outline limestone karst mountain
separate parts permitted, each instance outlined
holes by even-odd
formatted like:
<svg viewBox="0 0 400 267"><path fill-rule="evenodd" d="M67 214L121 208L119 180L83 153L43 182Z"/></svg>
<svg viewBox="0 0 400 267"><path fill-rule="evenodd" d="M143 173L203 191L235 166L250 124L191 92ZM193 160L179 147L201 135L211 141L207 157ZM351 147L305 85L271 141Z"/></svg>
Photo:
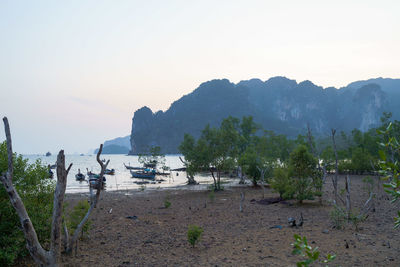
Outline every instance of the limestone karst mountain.
<svg viewBox="0 0 400 267"><path fill-rule="evenodd" d="M203 83L191 93L182 97L173 103L165 112L159 111L155 113L147 107L143 107L135 112L132 121L132 129L130 138L132 154L141 153L151 146L161 146L163 153L178 153L178 147L186 132L198 137L206 124L217 126L223 118L230 116L239 117L251 115L265 129L293 136L305 131L306 123L310 124L314 134L319 135L329 134L331 127L346 131L357 128L363 131L379 124L379 119L384 111L393 111L395 119L400 116L400 110L395 104L400 97L400 79L385 79L381 78L355 82L350 84L346 87L338 89L332 87L323 88L314 84L310 81L297 82L284 77L273 77L266 81L255 79L243 81L235 84L226 79L214 80Z"/></svg>

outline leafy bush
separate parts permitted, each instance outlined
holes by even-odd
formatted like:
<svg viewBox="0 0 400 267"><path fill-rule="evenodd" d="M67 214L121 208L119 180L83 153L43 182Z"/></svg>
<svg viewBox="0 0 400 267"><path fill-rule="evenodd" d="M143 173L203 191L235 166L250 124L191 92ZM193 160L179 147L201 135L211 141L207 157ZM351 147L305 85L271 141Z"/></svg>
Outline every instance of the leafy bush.
<svg viewBox="0 0 400 267"><path fill-rule="evenodd" d="M330 218L332 222L334 227L337 229L344 229L344 226L348 223L352 223L355 228L356 231L360 230L359 229L359 225L360 223L365 221L366 220L366 216L360 212L354 212L354 211L349 214L342 208L336 205L334 205L334 209L330 212Z"/></svg>
<svg viewBox="0 0 400 267"><path fill-rule="evenodd" d="M188 240L188 241L192 246L194 248L196 243L199 241L200 241L201 236L203 232L203 230L201 227L194 225L189 225L187 234Z"/></svg>
<svg viewBox="0 0 400 267"><path fill-rule="evenodd" d="M346 212L343 209L336 205L334 205L334 209L330 212L330 218L332 222L334 227L337 229L343 229L346 222L347 216Z"/></svg>
<svg viewBox="0 0 400 267"><path fill-rule="evenodd" d="M270 185L273 190L278 193L279 193L280 197L284 199L289 199L293 198L295 189L293 188L293 184L291 179L288 175L288 171L287 169L282 167L278 167L273 170L273 177L270 181Z"/></svg>
<svg viewBox="0 0 400 267"><path fill-rule="evenodd" d="M87 200L81 200L75 205L71 211L67 213L66 218L66 223L71 235L73 235L75 231L75 230L86 214L90 207L90 205ZM89 219L85 224L82 229L82 235L81 237L88 232L90 228L91 222Z"/></svg>
<svg viewBox="0 0 400 267"><path fill-rule="evenodd" d="M169 208L171 206L171 202L170 201L166 199L165 201L164 199L164 206L165 208Z"/></svg>
<svg viewBox="0 0 400 267"><path fill-rule="evenodd" d="M28 164L28 160L23 158L21 155L14 154L13 158L14 166L14 172L13 183L24 204L34 226L40 242L46 247L49 242L51 227L52 206L53 206L54 181L48 178L48 170L39 160L32 164ZM12 265L17 258L25 256L29 253L25 247L26 242L23 233L20 229L20 221L11 204L8 196L3 186L0 185L0 266ZM0 173L4 173L8 168L8 160L6 142L0 143Z"/></svg>
<svg viewBox="0 0 400 267"><path fill-rule="evenodd" d="M319 258L320 256L320 252L316 246L314 249L310 246L308 244L306 237L302 237L296 234L294 236L295 239L295 243L291 245L294 247L292 254L297 255L301 255L302 257L306 257L306 259L302 261L296 263L298 267L302 267L302 266L306 267L315 262L321 262ZM328 254L325 259L321 261L326 264L327 263L334 260L337 256L335 255Z"/></svg>
<svg viewBox="0 0 400 267"><path fill-rule="evenodd" d="M322 195L322 185L321 172L317 168L317 160L308 152L307 148L303 145L299 145L290 155L289 164L289 176L292 180L292 184L295 190L294 195L301 204L303 200L309 199L313 199L317 194L318 196Z"/></svg>

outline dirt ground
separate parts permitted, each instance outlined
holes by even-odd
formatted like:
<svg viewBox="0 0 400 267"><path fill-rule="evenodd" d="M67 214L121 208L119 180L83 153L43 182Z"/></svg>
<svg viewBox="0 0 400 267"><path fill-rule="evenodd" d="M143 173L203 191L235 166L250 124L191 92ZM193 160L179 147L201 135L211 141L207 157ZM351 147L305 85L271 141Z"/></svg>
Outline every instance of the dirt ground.
<svg viewBox="0 0 400 267"><path fill-rule="evenodd" d="M391 204L387 195L375 178L375 212L370 212L366 221L361 224L358 233L351 224L343 230L334 229L330 219L332 188L329 176L324 189L322 204L317 200L298 204L294 201L282 202L269 205L262 205L255 202L262 198L262 189L249 186L233 187L214 194L214 200L210 199L210 191L169 190L137 192L132 190L130 196L123 193L104 192L98 207L91 216L92 222L88 237L81 241L76 255L72 257L63 257L63 265L68 266L293 266L301 257L291 254L294 233L306 237L312 247L318 246L322 256L332 252L338 256L329 266L400 266L400 230L393 229L393 219L399 207ZM351 182L353 209L360 207L368 197L362 177L352 175ZM190 224L201 226L204 230L201 240L194 249L187 242L187 229ZM301 212L304 218L304 226L294 229L288 225L288 217L299 219ZM244 211L239 212L240 192L245 192ZM74 194L67 197L67 201L74 202L87 196ZM266 197L278 197L271 189L266 189ZM340 177L339 184L340 188L344 188L344 177ZM171 202L170 208L163 208L166 199ZM283 228L272 228L279 225Z"/></svg>

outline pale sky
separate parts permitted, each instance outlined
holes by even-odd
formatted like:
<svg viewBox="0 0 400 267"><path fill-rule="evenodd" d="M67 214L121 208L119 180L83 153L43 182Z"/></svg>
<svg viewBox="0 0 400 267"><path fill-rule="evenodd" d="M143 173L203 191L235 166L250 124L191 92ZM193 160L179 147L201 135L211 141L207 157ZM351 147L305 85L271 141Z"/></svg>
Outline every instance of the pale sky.
<svg viewBox="0 0 400 267"><path fill-rule="evenodd" d="M235 82L246 79L257 78L264 80L274 76L285 76L298 81L309 80L318 85L340 87L357 80L380 77L400 78L400 1L349 1L297 1L254 1L250 0L176 1L98 1L36 1L0 0L0 115L9 117L15 151L24 154L52 152L65 149L66 153L87 152L106 140L130 134L133 112L146 104L154 111L167 109L172 102L189 93L206 80L225 78ZM0 140L4 140L4 127L0 128Z"/></svg>

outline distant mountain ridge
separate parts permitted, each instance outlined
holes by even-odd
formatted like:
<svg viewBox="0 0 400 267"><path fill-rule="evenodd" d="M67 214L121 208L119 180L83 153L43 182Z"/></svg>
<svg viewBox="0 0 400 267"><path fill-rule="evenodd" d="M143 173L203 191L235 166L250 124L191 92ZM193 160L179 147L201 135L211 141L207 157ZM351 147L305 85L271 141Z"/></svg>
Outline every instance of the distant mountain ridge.
<svg viewBox="0 0 400 267"><path fill-rule="evenodd" d="M127 135L129 136L115 138L115 139L105 141L104 144L103 154L126 154L130 151L131 147L130 140L130 135ZM95 149L93 154L97 154L98 150L99 149Z"/></svg>
<svg viewBox="0 0 400 267"><path fill-rule="evenodd" d="M400 79L388 79L380 78L354 82L345 87L338 89L331 87L325 89L314 84L310 81L297 82L285 77L273 77L266 81L258 79L245 80L235 84L226 79L214 80L203 83L191 93L184 96L173 103L167 111L154 113L147 107L143 107L134 113L130 138L130 153L135 154L143 152L150 146L161 146L163 153L178 153L178 147L182 140L185 133L189 133L196 137L200 135L201 131L208 123L212 126L217 126L223 118L230 116L241 118L250 115L265 129L293 136L303 132L307 123L311 126L314 134L328 134L331 128L347 131L357 128L363 131L379 124L379 119L384 111L392 111L396 119L400 116L400 108L396 105L400 97Z"/></svg>

